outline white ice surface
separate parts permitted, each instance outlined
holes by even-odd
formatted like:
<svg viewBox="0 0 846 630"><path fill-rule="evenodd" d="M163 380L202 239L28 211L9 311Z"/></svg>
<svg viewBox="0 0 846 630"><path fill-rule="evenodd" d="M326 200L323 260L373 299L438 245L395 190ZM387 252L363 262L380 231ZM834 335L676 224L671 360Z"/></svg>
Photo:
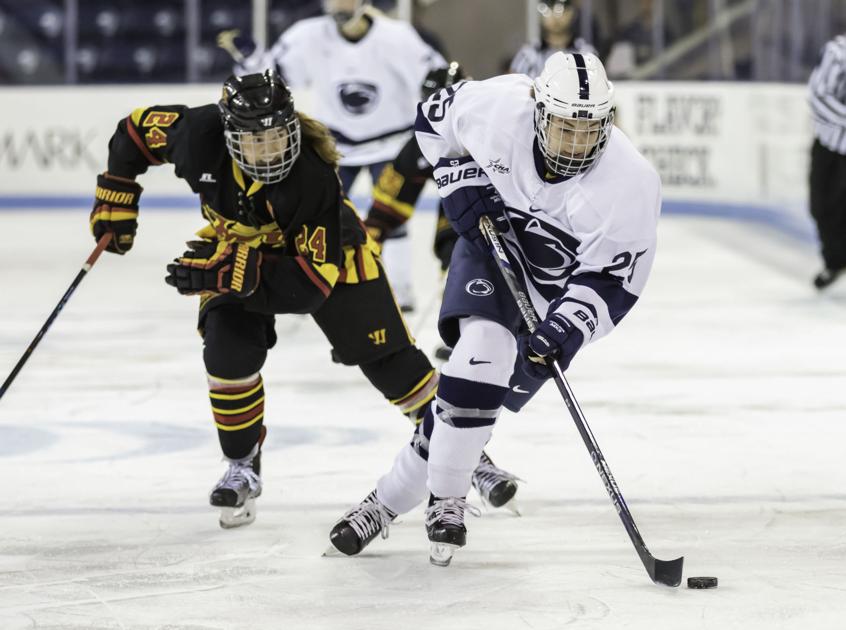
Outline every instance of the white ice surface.
<svg viewBox="0 0 846 630"><path fill-rule="evenodd" d="M103 255L0 404L0 484L5 500L0 516L0 629L366 629L666 629L840 629L846 627L846 387L846 286L817 297L808 281L817 264L815 254L758 226L680 217L663 218L657 264L645 296L617 332L584 352L570 370L570 380L651 551L661 559L685 555L685 576L718 575L721 587L708 592L657 587L649 581L622 528L554 387L548 386L522 415L503 415L488 449L498 463L527 480L519 492L523 518L487 513L469 523L469 543L447 570L429 566L421 511L415 511L357 558L322 558L330 527L345 509L365 496L409 435L409 428L354 369L331 364L326 342L308 317L279 317L279 343L265 367L268 435L264 463L265 486L256 523L240 530L222 531L206 494L223 470L208 407L193 299L179 296L162 281L164 267L201 223L192 212L144 212L136 249L124 258ZM85 210L73 212L2 212L0 221L0 378L6 376L92 249ZM424 308L437 284L435 265L428 253L432 215L414 217L419 305ZM427 351L436 344L433 315L409 317Z"/></svg>

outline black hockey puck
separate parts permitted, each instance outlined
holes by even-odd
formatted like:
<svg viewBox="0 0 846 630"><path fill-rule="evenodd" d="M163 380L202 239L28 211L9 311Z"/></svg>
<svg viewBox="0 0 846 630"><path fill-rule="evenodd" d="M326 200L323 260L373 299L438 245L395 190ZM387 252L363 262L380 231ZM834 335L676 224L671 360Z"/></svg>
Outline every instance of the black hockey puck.
<svg viewBox="0 0 846 630"><path fill-rule="evenodd" d="M718 585L718 581L717 577L689 577L687 580L687 587L693 589L705 589L716 588Z"/></svg>

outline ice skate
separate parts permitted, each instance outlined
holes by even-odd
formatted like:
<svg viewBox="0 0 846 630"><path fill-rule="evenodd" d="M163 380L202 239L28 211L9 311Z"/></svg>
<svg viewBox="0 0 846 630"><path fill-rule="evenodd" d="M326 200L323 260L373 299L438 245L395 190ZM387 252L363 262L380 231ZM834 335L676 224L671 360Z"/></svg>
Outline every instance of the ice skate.
<svg viewBox="0 0 846 630"><path fill-rule="evenodd" d="M228 529L250 524L256 519L256 498L261 495L262 485L260 474L260 463L261 453L258 443L249 455L239 460L224 458L229 464L228 469L210 493L210 504L221 508L219 523L222 528Z"/></svg>
<svg viewBox="0 0 846 630"><path fill-rule="evenodd" d="M389 524L395 519L397 515L380 502L374 489L361 503L345 513L339 521L335 524L330 533L331 546L324 555L332 555L335 550L347 556L358 555L378 534L385 540L389 534Z"/></svg>
<svg viewBox="0 0 846 630"><path fill-rule="evenodd" d="M441 344L436 347L434 351L434 355L437 360L443 361L447 361L451 356L452 352L452 348L444 344Z"/></svg>
<svg viewBox="0 0 846 630"><path fill-rule="evenodd" d="M826 288L835 282L846 270L846 268L834 269L825 268L818 274L814 277L813 282L815 288L819 290Z"/></svg>
<svg viewBox="0 0 846 630"><path fill-rule="evenodd" d="M425 522L430 543L430 561L432 565L445 567L449 565L456 550L466 545L466 528L464 524L464 514L465 510L473 516L480 516L480 510L467 502L465 498L461 497L437 498L430 495L430 504L426 511Z"/></svg>
<svg viewBox="0 0 846 630"><path fill-rule="evenodd" d="M518 477L497 467L487 454L483 451L479 464L472 475L472 486L478 493L483 503L494 508L504 507L516 515L521 515L516 501L517 485Z"/></svg>

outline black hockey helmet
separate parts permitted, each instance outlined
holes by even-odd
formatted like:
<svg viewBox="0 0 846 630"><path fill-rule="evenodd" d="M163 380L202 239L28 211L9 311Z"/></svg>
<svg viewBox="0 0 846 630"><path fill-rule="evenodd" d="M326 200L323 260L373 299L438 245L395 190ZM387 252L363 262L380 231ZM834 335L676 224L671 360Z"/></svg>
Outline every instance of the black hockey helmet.
<svg viewBox="0 0 846 630"><path fill-rule="evenodd" d="M435 69L429 72L423 82L421 89L421 96L424 101L437 91L441 89L449 87L467 78L463 69L458 62L452 61L448 67Z"/></svg>
<svg viewBox="0 0 846 630"><path fill-rule="evenodd" d="M232 75L224 82L223 93L218 105L221 114L228 151L244 172L256 181L274 183L282 180L288 175L300 152L301 144L300 122L296 112L291 92L278 74L271 69L266 72L241 76Z"/></svg>

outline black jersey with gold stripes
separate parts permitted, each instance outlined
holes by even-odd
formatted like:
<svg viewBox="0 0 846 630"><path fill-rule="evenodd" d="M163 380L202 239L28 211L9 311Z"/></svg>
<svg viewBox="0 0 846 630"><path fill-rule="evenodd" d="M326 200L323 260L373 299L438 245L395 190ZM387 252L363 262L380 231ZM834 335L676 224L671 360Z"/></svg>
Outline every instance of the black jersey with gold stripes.
<svg viewBox="0 0 846 630"><path fill-rule="evenodd" d="M412 215L426 183L433 175L433 168L422 154L415 137L411 137L396 158L384 168L373 188L373 201L365 222L366 227L377 240L383 240L386 236L406 223ZM448 267L453 247L458 237L445 217L440 203L433 251L439 259L444 270Z"/></svg>
<svg viewBox="0 0 846 630"><path fill-rule="evenodd" d="M374 247L349 200L345 197L333 166L323 160L305 137L301 152L289 175L282 182L267 184L253 181L241 171L226 149L223 126L215 104L192 108L180 105L157 106L138 109L120 122L109 144L108 173L133 179L153 165L173 163L177 177L184 179L199 197L203 215L209 224L197 233L205 239L246 242L265 251L260 288L245 301L249 309L267 313L312 312L319 307L337 282L353 283L374 278L380 271L373 258Z"/></svg>

